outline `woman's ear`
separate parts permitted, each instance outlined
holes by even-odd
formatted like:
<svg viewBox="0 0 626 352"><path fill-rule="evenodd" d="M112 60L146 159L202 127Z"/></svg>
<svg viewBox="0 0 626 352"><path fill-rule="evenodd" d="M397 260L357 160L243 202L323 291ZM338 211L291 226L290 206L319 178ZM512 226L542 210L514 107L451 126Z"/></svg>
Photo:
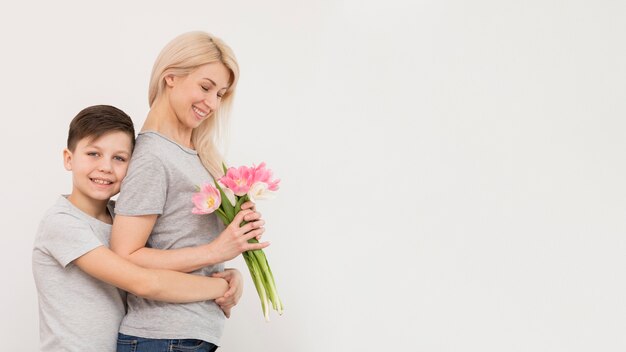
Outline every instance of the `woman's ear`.
<svg viewBox="0 0 626 352"><path fill-rule="evenodd" d="M67 171L71 171L72 169L72 159L73 155L71 151L69 149L65 148L63 151L63 156L64 166Z"/></svg>
<svg viewBox="0 0 626 352"><path fill-rule="evenodd" d="M165 79L164 77L167 86L171 87L169 88L173 87L174 83L176 77L174 75L170 74L166 76L165 75Z"/></svg>

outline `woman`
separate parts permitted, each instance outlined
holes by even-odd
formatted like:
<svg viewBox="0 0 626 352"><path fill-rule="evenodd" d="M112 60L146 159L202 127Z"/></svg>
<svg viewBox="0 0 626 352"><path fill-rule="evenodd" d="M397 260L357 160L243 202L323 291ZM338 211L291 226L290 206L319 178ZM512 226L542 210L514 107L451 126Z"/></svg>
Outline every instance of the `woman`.
<svg viewBox="0 0 626 352"><path fill-rule="evenodd" d="M111 247L115 252L144 267L175 270L225 278L233 287L219 300L185 304L170 304L148 300L132 295L128 295L128 312L119 328L118 351L151 351L163 348L209 351L216 350L222 332L224 320L241 295L241 275L234 270L223 272L223 262L232 259L244 251L265 248L269 243L248 244L249 239L262 236L264 222L249 201L231 224L223 230L214 214L201 216L192 214L192 195L201 184L222 176L222 159L214 143L217 131L224 122L226 109L231 105L239 73L237 62L231 49L219 39L203 32L191 32L177 37L162 50L153 67L149 90L150 111L141 132L137 138L135 150L116 205L116 215L112 230ZM248 222L244 227L238 226L244 220Z"/></svg>

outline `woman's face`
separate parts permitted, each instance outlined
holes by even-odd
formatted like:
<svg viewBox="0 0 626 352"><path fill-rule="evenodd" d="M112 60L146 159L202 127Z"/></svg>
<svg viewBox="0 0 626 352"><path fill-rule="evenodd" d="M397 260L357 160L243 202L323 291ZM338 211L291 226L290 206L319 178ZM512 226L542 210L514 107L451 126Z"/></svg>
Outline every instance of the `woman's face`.
<svg viewBox="0 0 626 352"><path fill-rule="evenodd" d="M210 117L212 113L218 109L222 98L228 88L230 77L230 71L220 62L205 64L189 74L181 77L171 76L166 77L166 83L170 89L169 100L170 105L178 120L184 126L193 129L206 119Z"/></svg>

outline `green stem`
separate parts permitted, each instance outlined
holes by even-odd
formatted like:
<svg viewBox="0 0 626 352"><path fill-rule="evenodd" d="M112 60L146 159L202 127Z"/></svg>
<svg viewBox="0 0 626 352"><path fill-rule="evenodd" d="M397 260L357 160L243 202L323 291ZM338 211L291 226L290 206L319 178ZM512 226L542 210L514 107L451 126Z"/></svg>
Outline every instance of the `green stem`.
<svg viewBox="0 0 626 352"><path fill-rule="evenodd" d="M269 302L271 301L273 309L282 315L283 310L283 306L277 291L274 278L265 254L262 250L256 250L252 251L247 251L242 254L250 272L252 279L260 299L265 319L269 322ZM231 223L233 219L230 212L223 209L218 209L218 215L227 227ZM240 207L245 201L249 200L246 194L238 199L233 210L235 215L240 211ZM247 241L250 243L260 243L255 237ZM240 226L244 226L247 222L243 220Z"/></svg>
<svg viewBox="0 0 626 352"><path fill-rule="evenodd" d="M264 316L267 322L269 320L269 312L268 299L261 275L259 266L255 258L247 252L244 252L244 259L245 259L254 282L256 288L260 298Z"/></svg>
<svg viewBox="0 0 626 352"><path fill-rule="evenodd" d="M262 250L253 250L252 253L256 259L256 260L259 265L264 281L267 292L270 299L272 303L273 309L278 311L282 314L282 305L279 298L275 285L272 273L264 253ZM281 309L278 309L280 305Z"/></svg>

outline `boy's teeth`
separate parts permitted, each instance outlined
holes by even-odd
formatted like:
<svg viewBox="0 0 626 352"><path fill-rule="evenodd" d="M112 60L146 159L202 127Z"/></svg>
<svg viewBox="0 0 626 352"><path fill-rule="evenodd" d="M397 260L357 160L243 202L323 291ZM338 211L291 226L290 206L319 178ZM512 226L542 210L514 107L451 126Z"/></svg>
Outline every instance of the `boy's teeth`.
<svg viewBox="0 0 626 352"><path fill-rule="evenodd" d="M113 182L97 179L92 179L92 181L98 184L110 184Z"/></svg>

